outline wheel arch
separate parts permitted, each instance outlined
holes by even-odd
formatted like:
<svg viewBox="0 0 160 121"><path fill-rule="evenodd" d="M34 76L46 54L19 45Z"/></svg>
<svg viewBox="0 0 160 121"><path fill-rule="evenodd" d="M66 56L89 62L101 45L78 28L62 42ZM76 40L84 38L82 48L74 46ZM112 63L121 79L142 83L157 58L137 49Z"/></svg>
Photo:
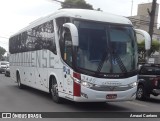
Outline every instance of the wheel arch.
<svg viewBox="0 0 160 121"><path fill-rule="evenodd" d="M18 69L16 71L16 81L18 81L17 79L18 77L18 73L20 77L20 73Z"/></svg>
<svg viewBox="0 0 160 121"><path fill-rule="evenodd" d="M54 74L50 74L49 79L49 84L48 82L49 86L48 84L49 90L49 94L51 90L52 79L54 79L55 83L59 83L57 81L57 76Z"/></svg>
<svg viewBox="0 0 160 121"><path fill-rule="evenodd" d="M140 79L139 81L138 79L138 86L141 86L139 85L144 86L145 84L145 80L144 79Z"/></svg>

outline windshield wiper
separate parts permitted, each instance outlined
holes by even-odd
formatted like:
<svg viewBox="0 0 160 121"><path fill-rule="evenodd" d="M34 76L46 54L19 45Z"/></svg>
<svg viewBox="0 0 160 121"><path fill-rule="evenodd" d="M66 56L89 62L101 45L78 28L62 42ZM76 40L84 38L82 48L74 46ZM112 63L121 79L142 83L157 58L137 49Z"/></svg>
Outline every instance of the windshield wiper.
<svg viewBox="0 0 160 121"><path fill-rule="evenodd" d="M99 64L96 72L95 71L95 75L99 74L99 73L101 70L105 61L107 62L109 58L108 55L108 53L106 51L103 55L101 60Z"/></svg>
<svg viewBox="0 0 160 121"><path fill-rule="evenodd" d="M110 53L111 58L111 62L109 63L112 63L112 58L115 58L120 68L123 73L127 73L127 70L122 61L118 54L116 54ZM109 56L107 52L106 51L103 55L103 56L99 64L96 72L95 71L95 75L98 75L100 72L103 66L105 61L107 62L109 60ZM112 69L111 67L111 71L113 71ZM112 73L113 72L111 72L111 73Z"/></svg>
<svg viewBox="0 0 160 121"><path fill-rule="evenodd" d="M113 56L116 60L122 72L127 73L127 70L122 61L118 54L113 54Z"/></svg>
<svg viewBox="0 0 160 121"><path fill-rule="evenodd" d="M135 46L133 42L134 42L134 40L130 33L127 32L124 33L127 34L130 39L132 46L132 48L135 47ZM121 68L124 68L125 67L122 61L121 61L121 58L118 56L118 58L120 59L119 61L121 61L120 63L121 63L120 65L121 65ZM134 68L136 64L135 59L133 59L133 63L131 63L133 69ZM121 31L124 32L124 30L127 30L125 28L116 28ZM132 54L133 54L133 57L135 57L135 53L133 52L133 50L132 51L133 53ZM123 69L125 71L126 69ZM124 67L122 67L123 65ZM121 62L122 62L122 63Z"/></svg>
<svg viewBox="0 0 160 121"><path fill-rule="evenodd" d="M117 53L113 52L114 48L111 47L111 43L109 39L108 41L108 45L109 45L105 53L104 53L100 62L98 65L97 72L96 70L95 75L98 75L103 67L103 66L106 60L106 63L109 59L111 64L110 73L113 73L113 66L112 59L116 59L117 62L120 68L123 73L127 73L127 70L121 59ZM134 41L131 36L127 33L127 34L133 43L133 41ZM109 34L108 32L107 34ZM108 49L108 53L107 51Z"/></svg>

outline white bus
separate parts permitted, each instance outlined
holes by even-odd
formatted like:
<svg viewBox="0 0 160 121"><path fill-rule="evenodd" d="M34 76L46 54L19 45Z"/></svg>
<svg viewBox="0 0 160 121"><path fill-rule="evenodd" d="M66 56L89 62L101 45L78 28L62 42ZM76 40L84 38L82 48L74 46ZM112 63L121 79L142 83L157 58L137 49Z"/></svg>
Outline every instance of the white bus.
<svg viewBox="0 0 160 121"><path fill-rule="evenodd" d="M137 87L137 71L138 55L136 37L136 32L144 36L146 46L146 50L150 48L150 37L147 32L140 30L134 30L131 22L127 18L98 11L91 10L71 9L61 9L55 13L43 18L36 20L27 27L10 37L9 41L10 61L11 78L18 83L19 88L22 88L24 85L44 91L51 94L54 101L58 103L64 98L70 100L78 102L97 102L120 101L133 100L135 98Z"/></svg>

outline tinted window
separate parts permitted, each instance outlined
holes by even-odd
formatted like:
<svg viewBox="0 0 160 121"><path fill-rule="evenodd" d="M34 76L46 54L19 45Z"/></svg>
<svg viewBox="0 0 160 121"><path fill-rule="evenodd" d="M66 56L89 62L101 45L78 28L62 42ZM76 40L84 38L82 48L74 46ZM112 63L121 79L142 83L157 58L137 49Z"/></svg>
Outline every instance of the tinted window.
<svg viewBox="0 0 160 121"><path fill-rule="evenodd" d="M64 54L63 58L68 65L71 66L72 66L72 43L71 34L69 29L66 29L66 31L64 35Z"/></svg>
<svg viewBox="0 0 160 121"><path fill-rule="evenodd" d="M61 18L57 18L56 21L58 33L58 37L60 44L60 48L62 57L63 57L64 51L64 33L63 24L66 23L70 22L70 19L66 17L59 17Z"/></svg>
<svg viewBox="0 0 160 121"><path fill-rule="evenodd" d="M143 67L140 72L140 74L151 75L160 75L160 68L156 67Z"/></svg>
<svg viewBox="0 0 160 121"><path fill-rule="evenodd" d="M90 70L96 72L96 71L100 73L111 73L115 74L131 72L135 71L137 69L137 65L136 64L138 60L137 48L135 39L134 35L134 31L132 27L121 25L123 26L117 25L111 25L107 23L100 23L92 21L78 20L76 19L74 22L78 29L79 43L79 45L77 53L77 66L82 69L85 69Z"/></svg>
<svg viewBox="0 0 160 121"><path fill-rule="evenodd" d="M47 49L51 51L56 54L57 53L56 50L55 38L53 22L52 20L45 23L28 30L22 33L11 38L10 37L9 47L10 53L14 53L30 51L45 49Z"/></svg>
<svg viewBox="0 0 160 121"><path fill-rule="evenodd" d="M9 63L2 62L1 65L7 65Z"/></svg>

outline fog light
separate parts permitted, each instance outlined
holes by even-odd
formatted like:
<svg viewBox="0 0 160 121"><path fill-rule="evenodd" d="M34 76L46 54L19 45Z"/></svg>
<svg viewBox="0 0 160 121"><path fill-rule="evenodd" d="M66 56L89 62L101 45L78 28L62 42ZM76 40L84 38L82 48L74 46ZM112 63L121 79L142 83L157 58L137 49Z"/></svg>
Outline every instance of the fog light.
<svg viewBox="0 0 160 121"><path fill-rule="evenodd" d="M88 95L86 94L81 92L81 96L82 96L86 98L88 98Z"/></svg>

